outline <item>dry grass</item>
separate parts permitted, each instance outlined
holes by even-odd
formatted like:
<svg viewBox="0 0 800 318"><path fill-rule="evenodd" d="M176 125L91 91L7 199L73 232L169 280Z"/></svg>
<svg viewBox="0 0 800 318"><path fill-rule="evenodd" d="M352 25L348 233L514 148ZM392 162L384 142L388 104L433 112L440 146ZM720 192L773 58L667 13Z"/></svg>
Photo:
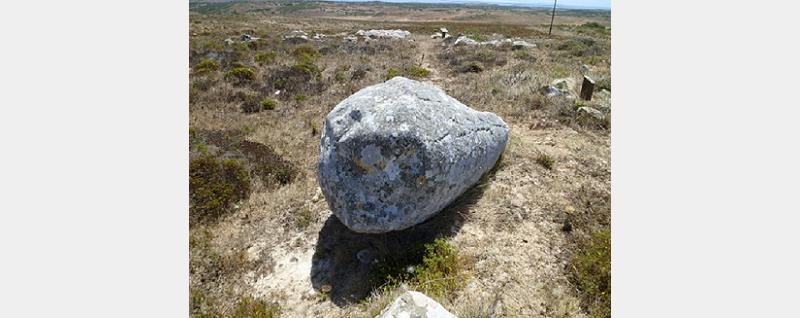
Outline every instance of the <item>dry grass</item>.
<svg viewBox="0 0 800 318"><path fill-rule="evenodd" d="M399 289L371 290L367 280L373 268L359 263L354 254L370 248L380 256L400 248L429 243L440 236L469 263L469 279L453 293L436 299L460 317L580 316L593 312L588 306L578 306L580 300L588 302L566 269L594 233L607 227L610 221L610 124L577 121L574 100L544 96L540 89L558 77L580 78L579 66L588 63L599 85L610 90L609 34L597 25L583 25L589 21L607 25L607 16L565 14L553 37L544 37L545 28L535 22L545 16L534 10L522 13L475 9L406 8L386 5L318 4L314 7L264 3L239 3L202 9L209 14L190 13L190 66L190 124L194 141L202 141L206 150L221 159L232 158L245 162L251 179L249 195L215 221L192 225L190 232L190 281L193 316L233 316L244 297L252 297L244 307L260 312L278 302L283 317L373 317L399 293ZM436 84L456 99L477 110L495 112L511 125L511 135L500 167L439 217L409 232L365 238L345 231L337 225L318 189L315 171L324 116L340 101L364 87L381 82L393 74L413 77ZM499 35L525 38L537 44L537 49L514 51L501 47L451 48L428 38L435 28L445 26L453 33L471 33L490 38ZM383 40L345 44L337 33L371 28L400 28L412 31L415 42ZM326 40L291 45L282 36L297 29L329 35ZM223 39L245 33L263 38L255 44L224 45ZM557 169L545 171L536 160L542 152L558 160ZM342 282L360 280L367 281L365 289ZM561 231L566 219L573 227L571 232ZM586 105L596 107L607 101L597 100ZM324 284L331 284L329 293L322 290ZM320 8L342 11L321 12ZM413 17L400 21L394 17Z"/></svg>

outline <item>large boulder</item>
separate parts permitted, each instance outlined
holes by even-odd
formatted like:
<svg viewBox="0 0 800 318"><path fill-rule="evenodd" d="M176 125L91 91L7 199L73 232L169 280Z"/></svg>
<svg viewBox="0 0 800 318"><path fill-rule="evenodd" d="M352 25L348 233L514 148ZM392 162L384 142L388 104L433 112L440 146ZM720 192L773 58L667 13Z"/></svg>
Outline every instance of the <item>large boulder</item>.
<svg viewBox="0 0 800 318"><path fill-rule="evenodd" d="M480 180L482 175L493 167L504 149L508 138L508 125L494 113L474 111L435 86L397 76L388 81L362 89L338 104L327 116L321 139L318 178L325 197L333 213L351 230L363 233L380 233L405 229L429 219Z"/></svg>
<svg viewBox="0 0 800 318"><path fill-rule="evenodd" d="M382 311L376 318L458 318L449 312L437 302L421 293L413 291L406 291Z"/></svg>

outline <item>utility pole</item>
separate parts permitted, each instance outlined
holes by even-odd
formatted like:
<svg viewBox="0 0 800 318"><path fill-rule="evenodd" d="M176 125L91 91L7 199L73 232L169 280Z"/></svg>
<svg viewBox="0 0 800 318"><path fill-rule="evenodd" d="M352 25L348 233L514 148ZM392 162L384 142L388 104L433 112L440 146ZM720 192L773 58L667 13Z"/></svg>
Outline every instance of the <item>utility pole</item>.
<svg viewBox="0 0 800 318"><path fill-rule="evenodd" d="M554 4L552 13L551 17L551 21L549 30L548 35L551 35L552 31L553 23L554 18L556 9L557 0L554 0Z"/></svg>

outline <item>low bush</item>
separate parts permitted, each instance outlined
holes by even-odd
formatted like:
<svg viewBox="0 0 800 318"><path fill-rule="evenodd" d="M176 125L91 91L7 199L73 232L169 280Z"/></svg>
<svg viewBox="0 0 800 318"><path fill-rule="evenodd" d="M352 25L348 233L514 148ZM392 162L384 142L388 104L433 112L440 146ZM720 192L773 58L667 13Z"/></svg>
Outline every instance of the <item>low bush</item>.
<svg viewBox="0 0 800 318"><path fill-rule="evenodd" d="M239 66L232 69L225 73L225 78L233 81L238 84L255 81L256 73L252 68L241 66Z"/></svg>
<svg viewBox="0 0 800 318"><path fill-rule="evenodd" d="M275 318L280 317L281 309L276 303L270 303L260 299L256 299L249 297L244 297L239 300L230 317L233 318Z"/></svg>
<svg viewBox="0 0 800 318"><path fill-rule="evenodd" d="M385 78L385 80L388 80L397 76L401 76L400 71L394 68L389 68L387 71Z"/></svg>
<svg viewBox="0 0 800 318"><path fill-rule="evenodd" d="M348 65L343 65L345 66L340 66L336 68L334 74L334 78L337 82L341 82L345 80L345 76L346 72L350 70L350 66Z"/></svg>
<svg viewBox="0 0 800 318"><path fill-rule="evenodd" d="M255 61L259 63L261 66L269 64L273 62L276 56L275 52L269 51L267 52L261 52L255 55Z"/></svg>
<svg viewBox="0 0 800 318"><path fill-rule="evenodd" d="M606 28L606 27L596 22L587 22L589 23L585 23L579 26L581 28L592 29L596 29L605 30Z"/></svg>
<svg viewBox="0 0 800 318"><path fill-rule="evenodd" d="M261 111L262 107L260 103L257 95L239 91L230 98L234 100L238 100L242 102L240 107L244 113L256 113Z"/></svg>
<svg viewBox="0 0 800 318"><path fill-rule="evenodd" d="M260 112L264 110L274 110L277 106L277 101L269 98L265 98L259 100L257 96L247 96L241 106L243 113L256 113Z"/></svg>
<svg viewBox="0 0 800 318"><path fill-rule="evenodd" d="M265 77L265 79L274 89L283 91L278 98L287 99L297 94L315 94L321 92L326 87L324 82L321 77L321 71L318 66L314 63L312 59L303 59L292 66L282 68Z"/></svg>
<svg viewBox="0 0 800 318"><path fill-rule="evenodd" d="M220 159L208 154L201 154L190 161L189 177L190 201L190 221L210 221L216 219L228 211L233 204L247 197L250 190L250 177L245 164L235 159Z"/></svg>
<svg viewBox="0 0 800 318"><path fill-rule="evenodd" d="M298 71L307 73L316 77L320 75L321 71L315 63L315 59L308 55L302 55L297 59L297 63L292 67Z"/></svg>
<svg viewBox="0 0 800 318"><path fill-rule="evenodd" d="M297 47L292 51L292 55L298 59L303 58L315 58L319 56L320 55L319 51L315 48L311 46L307 45L302 45Z"/></svg>
<svg viewBox="0 0 800 318"><path fill-rule="evenodd" d="M262 99L260 103L262 110L274 110L277 106L277 101L273 99L267 98L263 99Z"/></svg>
<svg viewBox="0 0 800 318"><path fill-rule="evenodd" d="M456 291L464 286L467 277L468 267L466 260L459 254L457 250L444 239L440 238L400 255L395 255L382 259L378 264L371 277L371 283L374 288L378 288L384 291L388 291L404 283L430 296L437 297L449 297Z"/></svg>
<svg viewBox="0 0 800 318"><path fill-rule="evenodd" d="M581 292L583 304L589 312L591 317L600 318L611 317L611 253L610 230L606 229L594 233L591 238L577 254L572 261L573 281Z"/></svg>
<svg viewBox="0 0 800 318"><path fill-rule="evenodd" d="M541 154L537 156L536 161L539 164L549 170L552 170L555 160L550 156L546 154Z"/></svg>
<svg viewBox="0 0 800 318"><path fill-rule="evenodd" d="M430 74L430 70L427 69L423 67L417 65L413 65L413 66L407 68L405 73L411 77L422 78L428 77Z"/></svg>
<svg viewBox="0 0 800 318"><path fill-rule="evenodd" d="M585 23L577 27L577 32L581 34L585 34L606 35L610 35L610 31L604 26L598 23L594 22L588 22L590 23Z"/></svg>
<svg viewBox="0 0 800 318"><path fill-rule="evenodd" d="M195 66L193 70L193 73L198 75L205 74L215 71L219 69L219 62L218 64L215 60L209 59L205 59L207 60L203 60L196 65Z"/></svg>
<svg viewBox="0 0 800 318"><path fill-rule="evenodd" d="M448 64L454 71L463 73L470 72L479 72L492 67L505 65L508 61L505 52L497 52L490 48L483 48L465 47L461 46L447 49L437 55L439 60Z"/></svg>
<svg viewBox="0 0 800 318"><path fill-rule="evenodd" d="M587 57L603 55L605 50L599 46L594 39L587 37L580 37L578 38L574 38L567 40L556 47L557 50L565 52L570 55L580 57Z"/></svg>

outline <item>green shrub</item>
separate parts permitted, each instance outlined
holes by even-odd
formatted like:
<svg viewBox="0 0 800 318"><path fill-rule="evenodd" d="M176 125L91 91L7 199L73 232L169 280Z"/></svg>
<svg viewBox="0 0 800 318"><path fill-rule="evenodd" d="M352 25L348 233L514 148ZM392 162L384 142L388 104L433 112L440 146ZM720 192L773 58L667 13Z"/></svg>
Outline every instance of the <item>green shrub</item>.
<svg viewBox="0 0 800 318"><path fill-rule="evenodd" d="M571 55L581 57L588 57L602 55L604 54L604 49L600 47L597 42L593 39L588 37L582 37L580 38L576 38L570 39L558 45L556 49L560 51L564 51Z"/></svg>
<svg viewBox="0 0 800 318"><path fill-rule="evenodd" d="M255 70L244 66L236 67L225 73L225 78L227 79L236 81L238 83L250 82L255 80L256 76Z"/></svg>
<svg viewBox="0 0 800 318"><path fill-rule="evenodd" d="M297 63L292 67L294 71L301 72L312 75L316 78L321 74L321 70L319 68L315 63L314 59L306 55L299 57Z"/></svg>
<svg viewBox="0 0 800 318"><path fill-rule="evenodd" d="M197 221L207 221L214 220L228 211L233 204L247 197L250 190L250 177L246 165L235 159L220 159L208 154L202 154L190 161L189 181L190 197L190 220Z"/></svg>
<svg viewBox="0 0 800 318"><path fill-rule="evenodd" d="M267 98L261 100L260 104L263 110L274 110L277 106L277 101L273 99Z"/></svg>
<svg viewBox="0 0 800 318"><path fill-rule="evenodd" d="M477 48L471 47L469 48L463 47L455 47L441 51L441 53L437 54L437 58L451 67L454 71L463 73L472 72L476 73L496 66L504 66L508 61L505 54L498 54L493 50L485 47Z"/></svg>
<svg viewBox="0 0 800 318"><path fill-rule="evenodd" d="M388 291L404 283L430 296L439 297L446 297L462 287L466 281L467 263L463 257L459 255L458 251L444 239L440 238L416 248L400 256L395 255L381 260L372 274L371 283L373 287Z"/></svg>
<svg viewBox="0 0 800 318"><path fill-rule="evenodd" d="M233 318L275 318L280 317L280 307L275 303L269 303L263 300L249 297L243 297L237 304L231 316Z"/></svg>
<svg viewBox="0 0 800 318"><path fill-rule="evenodd" d="M596 22L588 22L590 23L585 23L579 26L581 28L594 29L605 30L606 28L606 27Z"/></svg>
<svg viewBox="0 0 800 318"><path fill-rule="evenodd" d="M461 287L464 282L464 278L462 273L466 268L456 249L443 239L438 239L433 242L425 245L425 255L423 258L422 265L416 269L416 279L419 289L423 290L425 294L444 297Z"/></svg>
<svg viewBox="0 0 800 318"><path fill-rule="evenodd" d="M579 34L590 34L609 35L610 31L605 26L595 22L588 22L590 23L585 23L579 26L578 26L577 30Z"/></svg>
<svg viewBox="0 0 800 318"><path fill-rule="evenodd" d="M385 78L385 80L388 80L395 77L400 75L400 71L394 68L389 68L387 71Z"/></svg>
<svg viewBox="0 0 800 318"><path fill-rule="evenodd" d="M423 78L428 77L430 74L430 70L427 69L423 67L415 65L412 66L406 69L406 73L410 76L412 77Z"/></svg>
<svg viewBox="0 0 800 318"><path fill-rule="evenodd" d="M350 66L348 65L344 65L346 66L341 66L337 67L334 73L334 78L337 82L341 82L345 80L345 72L349 71L350 70Z"/></svg>
<svg viewBox="0 0 800 318"><path fill-rule="evenodd" d="M202 61L195 65L194 71L193 73L198 75L203 74L209 73L215 71L219 69L219 64L214 60L211 59L207 59Z"/></svg>
<svg viewBox="0 0 800 318"><path fill-rule="evenodd" d="M241 108L244 113L255 113L260 112L263 108L260 102L258 95L244 92L240 91L235 98L242 101Z"/></svg>
<svg viewBox="0 0 800 318"><path fill-rule="evenodd" d="M269 64L273 62L276 56L275 52L270 51L266 52L261 52L255 55L255 61L262 65L264 65Z"/></svg>
<svg viewBox="0 0 800 318"><path fill-rule="evenodd" d="M271 84L272 88L282 91L280 97L286 98L300 94L316 94L325 88L325 82L321 80L321 70L314 63L312 59L303 59L295 65L276 70L267 76L266 81Z"/></svg>
<svg viewBox="0 0 800 318"><path fill-rule="evenodd" d="M295 96L295 101L299 102L303 102L303 101L307 100L308 97L306 95L302 94L299 94Z"/></svg>
<svg viewBox="0 0 800 318"><path fill-rule="evenodd" d="M552 157L546 154L541 154L537 156L536 161L539 164L549 170L552 170L553 165L555 161Z"/></svg>
<svg viewBox="0 0 800 318"><path fill-rule="evenodd" d="M317 49L311 46L307 45L303 45L297 47L293 50L292 55L299 59L306 58L315 58L319 56L319 53Z"/></svg>
<svg viewBox="0 0 800 318"><path fill-rule="evenodd" d="M592 317L600 318L611 317L611 233L609 229L605 229L594 233L588 243L580 250L572 261L573 275L573 280L581 292L584 304L588 309Z"/></svg>

